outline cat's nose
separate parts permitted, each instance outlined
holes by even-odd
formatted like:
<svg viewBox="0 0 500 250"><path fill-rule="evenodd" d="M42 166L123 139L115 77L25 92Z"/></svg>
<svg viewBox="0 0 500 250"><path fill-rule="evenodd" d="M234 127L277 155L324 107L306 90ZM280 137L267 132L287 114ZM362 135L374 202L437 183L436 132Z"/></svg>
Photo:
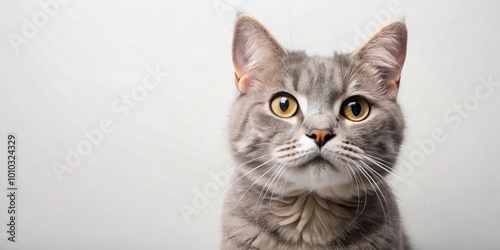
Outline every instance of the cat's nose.
<svg viewBox="0 0 500 250"><path fill-rule="evenodd" d="M325 145L328 141L334 137L334 134L329 130L322 130L314 129L316 130L311 130L310 132L306 134L308 137L314 139L316 143L320 148Z"/></svg>

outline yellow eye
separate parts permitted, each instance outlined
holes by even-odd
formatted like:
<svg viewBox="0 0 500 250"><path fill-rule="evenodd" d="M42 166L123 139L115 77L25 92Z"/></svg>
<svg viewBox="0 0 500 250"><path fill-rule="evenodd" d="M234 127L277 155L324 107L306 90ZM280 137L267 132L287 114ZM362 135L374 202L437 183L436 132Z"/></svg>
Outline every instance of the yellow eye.
<svg viewBox="0 0 500 250"><path fill-rule="evenodd" d="M270 104L271 109L273 113L280 117L285 118L291 117L291 116L295 115L298 109L298 104L295 98L289 94L285 93L278 93L272 100Z"/></svg>
<svg viewBox="0 0 500 250"><path fill-rule="evenodd" d="M370 110L370 106L366 100L360 97L354 97L347 99L342 105L342 115L348 119L352 121L357 122L364 120L369 114Z"/></svg>

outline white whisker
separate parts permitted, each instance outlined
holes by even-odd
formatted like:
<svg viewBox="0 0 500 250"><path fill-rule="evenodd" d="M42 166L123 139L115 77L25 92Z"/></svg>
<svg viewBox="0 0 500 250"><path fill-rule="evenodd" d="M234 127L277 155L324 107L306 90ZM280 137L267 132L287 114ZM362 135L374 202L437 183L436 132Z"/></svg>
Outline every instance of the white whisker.
<svg viewBox="0 0 500 250"><path fill-rule="evenodd" d="M241 176L231 184L215 199L210 205L207 210L207 212L211 208L213 204L215 204L218 199L223 195L235 184L241 179L247 175L260 168L266 164L276 159L274 158L271 159L261 164L247 172Z"/></svg>
<svg viewBox="0 0 500 250"><path fill-rule="evenodd" d="M273 191L276 190L276 186L279 182L281 180L281 176L282 178L284 171L285 173L286 167L284 166L282 166L280 170L281 170L281 173L280 173L278 178L275 183L275 186L273 187ZM271 196L270 202L269 205L271 208L271 202L272 204L273 197L275 193L274 191Z"/></svg>
<svg viewBox="0 0 500 250"><path fill-rule="evenodd" d="M269 186L267 186L266 191L263 196L259 206L259 209L257 210L256 219L257 221L259 213L264 200L272 184L278 175L280 171L280 169L284 166L282 165L281 164L279 168L278 166L278 171L275 172L270 178L270 179L272 178L271 182L270 182ZM267 181L266 184L267 185ZM259 197L260 199L260 196Z"/></svg>
<svg viewBox="0 0 500 250"><path fill-rule="evenodd" d="M190 173L196 172L202 170L212 167L225 160L233 156L234 155L233 153L231 154L226 156L220 159L215 162L211 163L207 165L196 169L188 170L181 170L177 169L177 171L181 172ZM251 148L262 145L269 145L272 143L260 143L256 144L253 144L245 148ZM260 156L256 158L253 159L257 159L271 154L267 154L265 155Z"/></svg>
<svg viewBox="0 0 500 250"><path fill-rule="evenodd" d="M360 212L359 210L360 202L360 194L359 189L360 189L359 185L360 181L363 186L363 190L365 191L366 189L364 182L358 180L358 178L354 170L350 164L346 163L351 171L352 171L352 173L356 182L357 190L357 205L356 212L355 216L353 220L349 225L349 226L356 221L357 217L358 219L360 215L361 216L365 209L367 200L367 196L366 192L363 192L364 194L364 202L363 207Z"/></svg>
<svg viewBox="0 0 500 250"><path fill-rule="evenodd" d="M387 172L396 176L402 180L403 181L407 183L420 193L420 195L424 198L424 202L425 202L428 209L431 214L434 223L441 235L443 233L442 232L438 224L434 214L431 209L427 199L429 199L434 202L444 207L448 207L442 204L426 194L421 190L412 182L409 180L405 178L400 177L396 175L387 169L376 163L379 163L387 167L389 167L388 166L374 159L370 159L370 157L368 156L363 156L368 160L369 160ZM378 175L382 177L381 175L377 173Z"/></svg>
<svg viewBox="0 0 500 250"><path fill-rule="evenodd" d="M385 211L385 208L380 195L378 193L379 190L381 194L383 197L383 194L379 187L377 185L376 181L360 166L355 162L352 160L351 160L355 165L362 173L367 179L367 180L372 187L382 207L382 209L384 216L385 221L387 221L387 215ZM384 200L387 205L387 200L386 202L385 197L384 195Z"/></svg>
<svg viewBox="0 0 500 250"><path fill-rule="evenodd" d="M387 169L390 168L386 165L380 162L376 162L378 161L372 158L374 157L372 155L371 157L365 154L365 155L362 156L371 161L382 169L398 178L402 181L406 183L407 183L414 188L423 196L429 199L437 204L442 206L446 208L450 208L437 201L428 195L426 194L421 190L412 182L406 178L401 177L397 175L391 171ZM382 166L388 167L387 168L383 168ZM377 163L381 164L381 166L379 165Z"/></svg>
<svg viewBox="0 0 500 250"><path fill-rule="evenodd" d="M242 199L246 194L258 181L259 180L263 177L270 171L279 164L276 164L271 167L264 173L251 184L251 185L244 193L237 202L234 206L232 210L232 213L234 210Z"/></svg>

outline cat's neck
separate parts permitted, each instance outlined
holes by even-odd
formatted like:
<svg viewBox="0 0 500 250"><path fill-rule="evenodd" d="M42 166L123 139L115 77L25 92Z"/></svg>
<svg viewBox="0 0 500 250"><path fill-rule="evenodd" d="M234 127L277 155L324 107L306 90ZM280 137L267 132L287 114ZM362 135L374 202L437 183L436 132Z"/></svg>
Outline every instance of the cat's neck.
<svg viewBox="0 0 500 250"><path fill-rule="evenodd" d="M284 194L276 193L245 178L241 178L239 185L233 189L230 195L234 197L233 202L228 204L231 214L239 218L246 218L247 222L240 222L247 225L254 223L262 230L267 230L268 235L277 235L287 244L308 246L321 245L328 246L343 245L342 240L346 234L362 234L366 227L360 225L381 225L390 223L392 217L397 213L397 208L393 205L394 201L389 189L382 187L376 192L360 190L363 185L344 186L337 186L332 194L344 193L345 197L333 196L322 196L329 193L324 190L320 192L301 190L294 190ZM395 209L395 214L382 214L384 209L391 212Z"/></svg>
<svg viewBox="0 0 500 250"><path fill-rule="evenodd" d="M299 191L291 192L289 196L279 195L270 195L268 202L269 208L268 212L271 217L273 222L279 226L282 235L294 241L308 243L322 243L326 244L328 239L332 240L345 234L346 230L351 226L357 224L358 220L364 220L373 215L364 210L380 206L385 207L389 206L386 200L392 200L391 194L385 183L379 183L376 192L372 190L367 190L361 185L352 185L348 184L316 191ZM390 221L390 215L385 215L386 219ZM376 215L380 218L380 213ZM367 183L364 187L370 184Z"/></svg>

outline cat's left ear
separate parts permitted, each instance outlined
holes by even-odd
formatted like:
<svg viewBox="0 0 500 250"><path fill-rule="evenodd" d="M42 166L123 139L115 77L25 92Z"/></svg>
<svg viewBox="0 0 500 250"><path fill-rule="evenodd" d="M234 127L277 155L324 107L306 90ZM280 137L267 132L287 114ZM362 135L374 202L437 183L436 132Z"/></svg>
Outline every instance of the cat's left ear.
<svg viewBox="0 0 500 250"><path fill-rule="evenodd" d="M380 81L384 85L386 93L389 97L395 99L399 88L401 73L406 58L407 38L407 29L405 23L402 21L396 21L386 26L374 35L351 55L353 60L360 61L376 71Z"/></svg>
<svg viewBox="0 0 500 250"><path fill-rule="evenodd" d="M252 89L253 85L265 84L266 79L275 71L276 67L281 67L282 59L286 54L286 52L266 28L255 19L249 16L239 13L235 26L233 41L233 63L235 71L235 83L238 89L241 93L245 93Z"/></svg>

